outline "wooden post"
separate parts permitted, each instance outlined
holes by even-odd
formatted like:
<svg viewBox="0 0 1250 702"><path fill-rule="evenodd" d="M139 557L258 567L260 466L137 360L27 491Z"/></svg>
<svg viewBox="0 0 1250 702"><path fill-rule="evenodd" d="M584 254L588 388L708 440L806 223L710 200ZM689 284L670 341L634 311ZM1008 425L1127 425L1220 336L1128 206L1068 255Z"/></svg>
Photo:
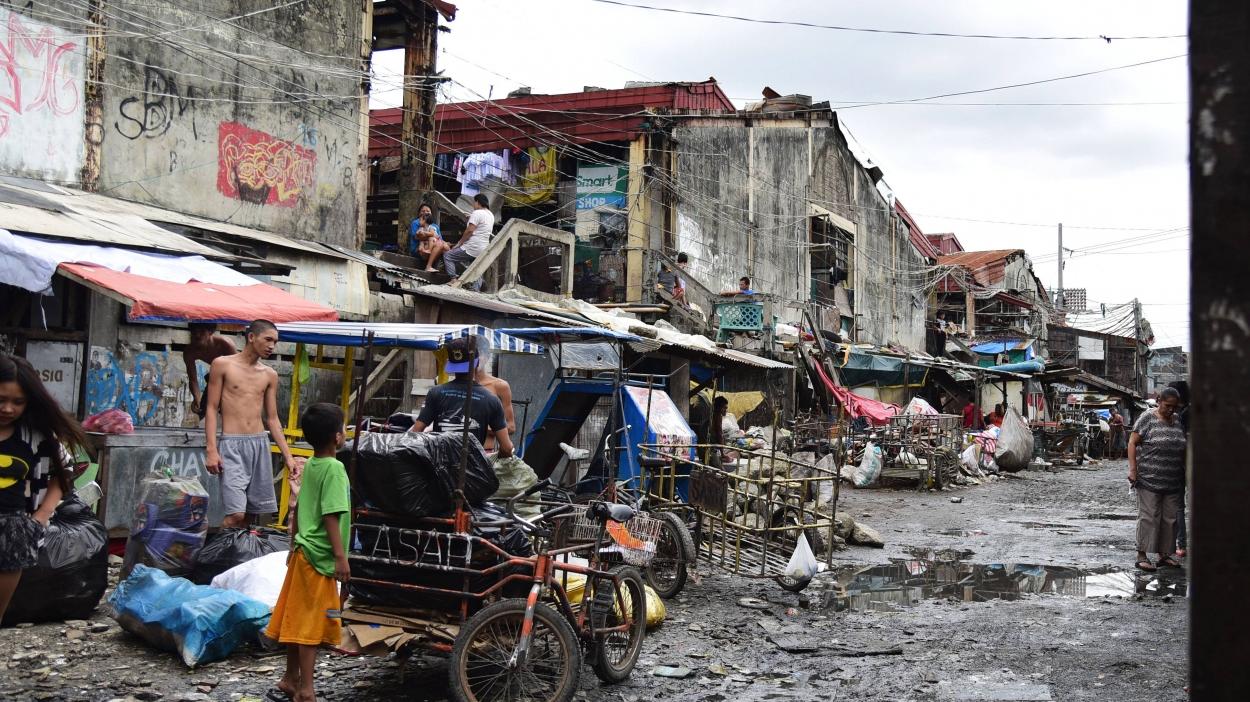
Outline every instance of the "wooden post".
<svg viewBox="0 0 1250 702"><path fill-rule="evenodd" d="M1250 46L1244 39L1250 31L1250 4L1208 0L1190 0L1190 175L1192 246L1191 279L1192 363L1191 446L1192 481L1188 513L1192 516L1190 572L1190 699L1199 702L1243 700L1250 685L1250 666L1244 665L1250 645L1250 608L1229 605L1250 574L1247 545L1250 541L1250 483L1244 479L1244 448L1250 444L1250 374L1245 370L1250 344L1246 320L1250 319L1250 250L1245 246L1244 233L1250 225L1250 156L1245 143L1250 130Z"/></svg>
<svg viewBox="0 0 1250 702"><path fill-rule="evenodd" d="M975 332L976 314L975 298L970 287L965 292L966 318L965 325L968 336L970 340L974 340L976 336Z"/></svg>
<svg viewBox="0 0 1250 702"><path fill-rule="evenodd" d="M416 218L422 196L433 188L433 164L435 156L433 145L434 114L436 102L435 88L437 84L432 77L436 71L438 13L432 3L418 1L409 3L404 9L407 25L405 41L403 109L401 128L401 156L398 197L398 225L397 240L401 251L407 251L409 225Z"/></svg>
<svg viewBox="0 0 1250 702"><path fill-rule="evenodd" d="M644 181L644 167L646 163L648 138L644 133L630 143L629 154L628 189L627 210L628 214L625 283L626 287L625 298L627 302L642 302L645 282L649 277L645 268L646 258L643 253L649 248L649 230L651 206L648 190Z"/></svg>
<svg viewBox="0 0 1250 702"><path fill-rule="evenodd" d="M104 35L104 23L103 0L88 0L88 27L86 41L86 78L84 86L84 160L80 175L81 189L94 193L98 188L102 162L102 145L105 134L103 118L103 94L104 64L106 56L106 41Z"/></svg>

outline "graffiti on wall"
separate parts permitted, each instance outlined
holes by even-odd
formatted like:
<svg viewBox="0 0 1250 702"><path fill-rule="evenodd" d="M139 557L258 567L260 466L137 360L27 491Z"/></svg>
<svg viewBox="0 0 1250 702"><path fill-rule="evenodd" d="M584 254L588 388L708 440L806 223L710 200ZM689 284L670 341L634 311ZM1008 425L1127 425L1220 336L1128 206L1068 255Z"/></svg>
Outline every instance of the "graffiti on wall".
<svg viewBox="0 0 1250 702"><path fill-rule="evenodd" d="M84 104L82 98L85 71L81 37L0 7L0 162L8 171L63 181L76 181L83 161Z"/></svg>
<svg viewBox="0 0 1250 702"><path fill-rule="evenodd" d="M294 207L305 190L315 184L316 151L233 122L223 122L219 125L217 189L225 196L254 204Z"/></svg>
<svg viewBox="0 0 1250 702"><path fill-rule="evenodd" d="M123 346L119 351L92 345L89 355L86 383L86 411L89 416L113 408L122 409L129 414L135 426L182 426L186 420L196 420L195 415L187 410L190 397L180 354L171 354L168 350L152 351L144 350L134 351Z"/></svg>
<svg viewBox="0 0 1250 702"><path fill-rule="evenodd" d="M198 90L193 86L180 87L172 74L160 68L144 64L143 69L143 89L141 93L121 100L118 106L118 119L114 121L114 128L118 134L129 140L142 138L154 139L166 135L177 119L185 119L189 122L192 138L199 139L195 116L195 102L198 98Z"/></svg>

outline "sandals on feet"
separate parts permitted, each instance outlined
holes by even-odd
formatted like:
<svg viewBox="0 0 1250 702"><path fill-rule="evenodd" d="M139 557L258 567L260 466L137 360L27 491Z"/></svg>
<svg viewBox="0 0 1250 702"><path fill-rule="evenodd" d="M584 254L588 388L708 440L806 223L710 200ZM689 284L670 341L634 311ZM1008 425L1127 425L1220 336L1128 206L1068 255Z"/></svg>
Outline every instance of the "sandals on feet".
<svg viewBox="0 0 1250 702"><path fill-rule="evenodd" d="M1137 569L1144 571L1151 572L1156 571L1158 568L1147 559L1142 559L1135 564Z"/></svg>
<svg viewBox="0 0 1250 702"><path fill-rule="evenodd" d="M1157 564L1158 567L1177 568L1181 567L1180 563L1170 556L1165 556L1160 558Z"/></svg>

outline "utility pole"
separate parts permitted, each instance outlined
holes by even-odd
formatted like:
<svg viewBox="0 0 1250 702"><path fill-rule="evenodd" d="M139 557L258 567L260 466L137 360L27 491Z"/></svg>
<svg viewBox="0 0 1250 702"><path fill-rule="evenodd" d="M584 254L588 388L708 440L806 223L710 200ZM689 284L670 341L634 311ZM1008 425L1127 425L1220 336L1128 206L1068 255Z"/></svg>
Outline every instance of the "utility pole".
<svg viewBox="0 0 1250 702"><path fill-rule="evenodd" d="M1250 344L1244 320L1250 319L1250 250L1245 246L1244 233L1250 225L1250 155L1242 137L1250 132L1250 44L1244 40L1250 29L1250 4L1220 0L1189 0L1190 176L1192 235L1191 283L1192 363L1189 457L1192 467L1189 512L1191 516L1189 575L1190 648L1188 653L1192 702L1242 701L1250 684L1250 666L1245 665L1250 645L1250 608L1230 605L1240 584L1250 579L1250 560L1246 559L1250 528L1250 481L1245 480L1245 447L1250 444L1250 424L1246 420L1245 398L1250 397L1250 374L1246 370L1246 350Z"/></svg>
<svg viewBox="0 0 1250 702"><path fill-rule="evenodd" d="M433 165L434 161L433 134L437 82L435 78L439 13L434 3L417 0L410 0L403 7L407 26L405 36L403 110L401 129L401 156L398 195L398 224L397 239L401 253L408 250L408 227L417 215L424 194L433 189Z"/></svg>
<svg viewBox="0 0 1250 702"><path fill-rule="evenodd" d="M1142 346L1142 324L1141 305L1138 299L1134 298L1133 303L1134 325L1134 374L1135 390L1140 394L1145 395L1144 368Z"/></svg>
<svg viewBox="0 0 1250 702"><path fill-rule="evenodd" d="M1058 227L1058 274L1057 291L1055 300L1056 306L1061 313L1066 309L1066 302L1064 292L1063 275L1064 265L1063 254L1064 256L1063 237L1063 225L1059 222Z"/></svg>

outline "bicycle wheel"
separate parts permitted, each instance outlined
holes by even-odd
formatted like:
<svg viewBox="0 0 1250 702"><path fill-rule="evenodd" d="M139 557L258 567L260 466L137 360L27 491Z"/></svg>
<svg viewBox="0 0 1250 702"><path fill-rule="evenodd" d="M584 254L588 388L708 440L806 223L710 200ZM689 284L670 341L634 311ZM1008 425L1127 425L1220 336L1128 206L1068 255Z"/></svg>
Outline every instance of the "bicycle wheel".
<svg viewBox="0 0 1250 702"><path fill-rule="evenodd" d="M575 693L580 672L580 652L574 630L566 620L546 604L535 604L531 642L524 661L512 668L508 664L520 639L527 603L519 599L507 599L488 605L466 621L455 641L449 664L450 689L457 702L510 702L514 700L527 700L537 702L567 702Z"/></svg>
<svg viewBox="0 0 1250 702"><path fill-rule="evenodd" d="M693 538L683 520L672 512L660 512L650 514L661 522L661 529L653 560L644 572L646 583L652 587L661 598L671 599L681 592L688 578L688 564L692 562L696 555Z"/></svg>
<svg viewBox="0 0 1250 702"><path fill-rule="evenodd" d="M613 568L611 572L620 580L619 595L612 579L604 577L594 579L591 621L595 629L619 626L625 623L624 612L629 614L629 625L628 630L598 633L592 649L592 666L597 676L605 683L618 683L628 679L639 657L645 636L646 616L646 594L641 576L636 568L622 565Z"/></svg>

